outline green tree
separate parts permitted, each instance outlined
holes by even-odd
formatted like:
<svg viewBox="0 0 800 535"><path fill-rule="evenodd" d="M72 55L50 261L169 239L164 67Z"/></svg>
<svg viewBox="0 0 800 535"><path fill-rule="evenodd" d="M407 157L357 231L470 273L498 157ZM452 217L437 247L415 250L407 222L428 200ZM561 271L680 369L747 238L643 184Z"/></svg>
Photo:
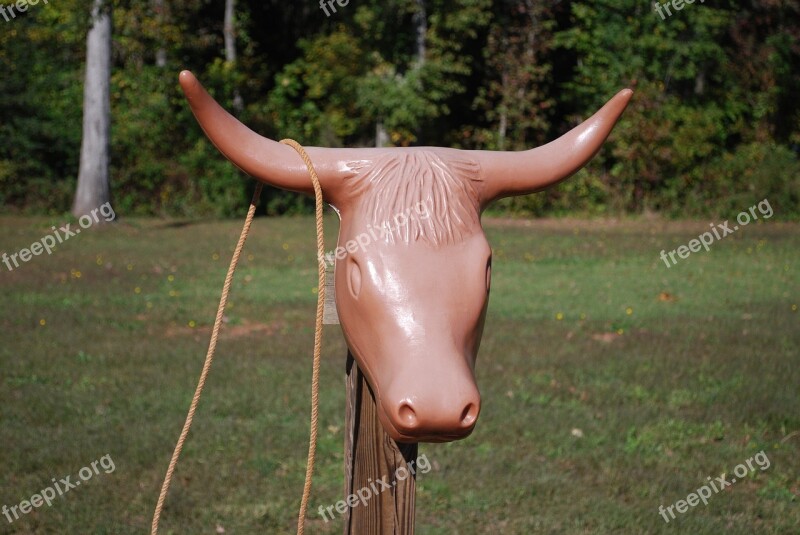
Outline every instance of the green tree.
<svg viewBox="0 0 800 535"><path fill-rule="evenodd" d="M695 172L736 142L746 111L746 103L728 90L734 79L720 58L728 55L724 42L735 13L729 8L694 4L664 20L646 4L632 0L613 1L603 0L595 2L574 2L571 7L572 20L569 27L556 33L556 42L559 48L574 57L573 71L563 83L566 103L575 111L573 122L586 117L621 87L632 86L637 93L621 124L600 156L569 187L581 188L583 182L602 186L605 196L604 203L617 210L669 209L678 206L691 185Z"/></svg>

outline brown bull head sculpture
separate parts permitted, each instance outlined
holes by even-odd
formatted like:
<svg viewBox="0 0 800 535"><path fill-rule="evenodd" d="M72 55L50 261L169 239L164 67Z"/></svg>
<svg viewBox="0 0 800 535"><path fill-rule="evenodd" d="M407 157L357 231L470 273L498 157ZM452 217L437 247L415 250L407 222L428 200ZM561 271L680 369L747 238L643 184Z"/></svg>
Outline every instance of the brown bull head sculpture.
<svg viewBox="0 0 800 535"><path fill-rule="evenodd" d="M574 174L595 155L619 118L633 93L625 88L589 119L550 144L522 152L470 151L430 147L334 149L312 147L307 150L317 169L325 200L340 214L339 250L347 253L336 255L335 292L338 315L349 348L374 392L381 422L389 435L399 442L440 442L464 438L472 432L480 411L480 397L473 372L486 314L491 276L491 250L480 223L480 214L495 199L540 191ZM198 122L215 146L240 169L267 184L313 196L307 168L292 148L256 134L220 107L190 72L184 70L179 80Z"/></svg>

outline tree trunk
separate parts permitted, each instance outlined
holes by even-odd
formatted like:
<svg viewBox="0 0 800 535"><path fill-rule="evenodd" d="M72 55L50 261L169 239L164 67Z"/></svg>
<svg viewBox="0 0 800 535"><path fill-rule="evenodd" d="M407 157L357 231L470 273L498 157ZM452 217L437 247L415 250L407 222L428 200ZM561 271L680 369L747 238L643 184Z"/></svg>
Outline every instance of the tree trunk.
<svg viewBox="0 0 800 535"><path fill-rule="evenodd" d="M379 119L376 125L376 139L375 143L377 148L381 148L387 146L389 140L389 136L383 123L383 119Z"/></svg>
<svg viewBox="0 0 800 535"><path fill-rule="evenodd" d="M165 22L164 4L164 0L153 0L153 8L156 14L157 26L158 26L157 35L160 38L162 34L161 30ZM167 53L166 49L163 45L163 43L159 43L159 47L156 51L155 59L157 67L162 68L166 67L167 61Z"/></svg>
<svg viewBox="0 0 800 535"><path fill-rule="evenodd" d="M236 42L234 22L235 6L235 0L226 0L224 18L224 37L225 57L226 61L235 63L237 59L236 50Z"/></svg>
<svg viewBox="0 0 800 535"><path fill-rule="evenodd" d="M413 67L418 70L422 69L426 63L427 55L426 39L428 30L427 15L426 0L416 0L417 8L413 16L413 23L415 27L416 39L416 65ZM415 132L418 144L425 144L423 132L419 127ZM424 86L421 90L425 90Z"/></svg>
<svg viewBox="0 0 800 535"><path fill-rule="evenodd" d="M506 142L508 127L508 110L509 102L508 95L510 91L510 67L508 63L503 61L501 79L501 88L500 92L501 98L499 108L500 118L498 128L498 150L504 151L506 146ZM503 49L508 49L508 39L506 35L503 38Z"/></svg>
<svg viewBox="0 0 800 535"><path fill-rule="evenodd" d="M413 15L416 32L416 44L417 48L416 52L418 67L422 67L425 63L427 54L426 41L427 32L428 28L427 23L427 13L425 0L417 0L417 10Z"/></svg>
<svg viewBox="0 0 800 535"><path fill-rule="evenodd" d="M91 16L92 24L87 36L87 48L83 112L83 129L77 189L72 212L77 217L86 214L110 201L109 184L110 105L111 38L112 34L111 5L104 0L93 0Z"/></svg>
<svg viewBox="0 0 800 535"><path fill-rule="evenodd" d="M236 45L235 20L235 0L226 0L224 19L224 35L225 57L226 61L235 65L237 60ZM244 105L243 100L239 92L238 87L234 88L233 104L234 112L238 115L242 112Z"/></svg>
<svg viewBox="0 0 800 535"><path fill-rule="evenodd" d="M706 75L705 68L703 68L698 71L695 80L694 94L699 96L703 95L705 91L706 79Z"/></svg>

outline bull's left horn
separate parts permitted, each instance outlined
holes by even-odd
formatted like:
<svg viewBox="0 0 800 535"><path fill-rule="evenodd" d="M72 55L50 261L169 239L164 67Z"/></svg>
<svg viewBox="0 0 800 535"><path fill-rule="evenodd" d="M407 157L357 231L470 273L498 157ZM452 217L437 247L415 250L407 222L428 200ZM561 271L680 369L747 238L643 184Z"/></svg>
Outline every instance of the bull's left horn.
<svg viewBox="0 0 800 535"><path fill-rule="evenodd" d="M476 151L472 154L480 163L485 179L484 189L481 200L483 206L496 199L509 196L527 194L542 190L570 176L582 168L598 151L625 109L633 93L631 89L623 89L594 115L581 124L559 138L541 147L519 152L498 152Z"/></svg>
<svg viewBox="0 0 800 535"><path fill-rule="evenodd" d="M208 93L202 85L190 71L182 71L179 77L181 86L194 114L203 130L212 142L229 160L246 173L266 183L281 188L313 195L313 188L306 167L293 148L279 143L255 133L223 109ZM340 173L340 165L330 149L306 148L314 162L326 200L335 203L338 189L341 184Z"/></svg>

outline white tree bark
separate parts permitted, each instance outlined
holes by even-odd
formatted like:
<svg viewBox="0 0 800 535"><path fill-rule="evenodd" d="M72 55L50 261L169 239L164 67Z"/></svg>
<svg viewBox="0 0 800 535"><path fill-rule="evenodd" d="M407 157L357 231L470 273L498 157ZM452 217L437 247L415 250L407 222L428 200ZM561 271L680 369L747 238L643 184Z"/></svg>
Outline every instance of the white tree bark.
<svg viewBox="0 0 800 535"><path fill-rule="evenodd" d="M225 56L226 61L235 64L237 60L236 45L235 18L235 0L226 0L224 19L224 34ZM239 92L238 88L234 88L233 108L237 115L240 114L244 107L243 100Z"/></svg>
<svg viewBox="0 0 800 535"><path fill-rule="evenodd" d="M427 12L425 0L416 0L417 10L413 16L416 32L416 54L419 68L423 66L426 60L427 52L426 41L428 28L427 21Z"/></svg>
<svg viewBox="0 0 800 535"><path fill-rule="evenodd" d="M235 0L226 0L224 19L224 37L225 55L226 61L232 62L236 62L237 58L236 51L235 22L234 23L235 5Z"/></svg>
<svg viewBox="0 0 800 535"><path fill-rule="evenodd" d="M375 146L378 148L382 148L388 145L389 141L389 135L384 126L383 120L379 118L377 122L376 127Z"/></svg>
<svg viewBox="0 0 800 535"><path fill-rule="evenodd" d="M77 217L86 214L110 201L109 184L110 103L111 38L112 34L111 5L104 0L93 0L91 16L92 23L87 36L87 48L83 111L83 130L77 190L72 212Z"/></svg>
<svg viewBox="0 0 800 535"><path fill-rule="evenodd" d="M413 22L415 27L416 37L416 62L415 69L420 70L425 66L427 55L427 49L426 42L428 29L426 0L416 0L417 9L413 16ZM418 128L416 132L417 141L424 144L424 139L422 131Z"/></svg>
<svg viewBox="0 0 800 535"><path fill-rule="evenodd" d="M161 29L165 20L165 15L164 11L165 9L164 0L153 0L153 7L156 14L158 29L158 36L161 37ZM166 67L167 63L167 53L166 49L163 45L163 43L159 43L155 58L157 67L162 68Z"/></svg>

